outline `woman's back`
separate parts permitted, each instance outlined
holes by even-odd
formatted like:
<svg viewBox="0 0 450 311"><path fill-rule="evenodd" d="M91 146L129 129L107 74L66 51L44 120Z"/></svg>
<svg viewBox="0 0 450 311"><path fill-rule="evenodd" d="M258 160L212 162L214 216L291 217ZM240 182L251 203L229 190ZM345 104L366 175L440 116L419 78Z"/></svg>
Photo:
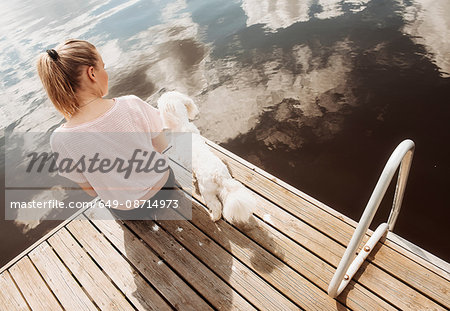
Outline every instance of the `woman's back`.
<svg viewBox="0 0 450 311"><path fill-rule="evenodd" d="M165 175L168 165L167 157L157 152L152 145L152 140L162 132L162 124L158 110L135 96L131 95L115 98L112 107L101 115L87 122L71 126L63 125L55 130L50 141L52 150L58 153L58 165L65 171L60 174L80 184L88 182L103 200L116 200L124 205L127 200L137 200L143 197L153 185L157 184ZM75 163L79 163L75 170L74 167Z"/></svg>
<svg viewBox="0 0 450 311"><path fill-rule="evenodd" d="M109 110L115 105L115 99L103 99L97 101L94 106L90 104L85 107L86 109L73 116L63 125L66 127L71 127L86 123L93 120L98 118L104 114Z"/></svg>

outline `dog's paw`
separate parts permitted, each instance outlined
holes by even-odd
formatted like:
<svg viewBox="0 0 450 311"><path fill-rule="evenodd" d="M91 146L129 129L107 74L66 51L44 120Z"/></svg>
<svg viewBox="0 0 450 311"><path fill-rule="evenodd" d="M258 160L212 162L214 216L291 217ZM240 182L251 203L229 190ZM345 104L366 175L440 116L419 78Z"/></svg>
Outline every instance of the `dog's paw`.
<svg viewBox="0 0 450 311"><path fill-rule="evenodd" d="M216 208L214 209L213 209L209 212L211 219L215 222L219 220L222 216L222 214L220 208Z"/></svg>

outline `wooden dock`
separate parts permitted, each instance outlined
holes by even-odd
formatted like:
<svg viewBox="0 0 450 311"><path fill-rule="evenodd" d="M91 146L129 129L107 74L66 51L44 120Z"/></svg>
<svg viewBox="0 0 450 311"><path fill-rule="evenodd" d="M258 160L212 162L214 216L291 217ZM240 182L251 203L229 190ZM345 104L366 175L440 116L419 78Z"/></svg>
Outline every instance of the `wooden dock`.
<svg viewBox="0 0 450 311"><path fill-rule="evenodd" d="M337 299L330 298L325 292L355 228L355 223L351 220L217 145L209 142L213 150L228 166L233 176L244 184L257 195L258 202L252 223L244 228L234 226L223 220L213 223L202 206L202 198L195 192L193 196L192 220L162 221L130 221L96 220L89 218L90 210L82 210L49 233L0 270L0 310L206 310L440 310L448 310L450 306L450 287L449 264L437 259L427 260L414 247L391 234L384 243L379 243L350 284ZM172 163L177 178L185 178L184 168Z"/></svg>

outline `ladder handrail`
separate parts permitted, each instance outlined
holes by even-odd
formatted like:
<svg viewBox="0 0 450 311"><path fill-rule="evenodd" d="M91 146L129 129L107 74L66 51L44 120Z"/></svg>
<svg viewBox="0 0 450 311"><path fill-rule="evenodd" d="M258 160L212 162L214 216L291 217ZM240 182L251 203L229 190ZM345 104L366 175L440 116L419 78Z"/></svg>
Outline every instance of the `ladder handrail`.
<svg viewBox="0 0 450 311"><path fill-rule="evenodd" d="M381 237L388 231L392 231L399 213L413 156L415 146L412 140L407 139L400 143L389 158L370 198L352 237L331 281L328 288L328 294L334 298L338 296L350 281L365 259ZM400 166L392 208L387 224L385 223L381 224L354 260L352 259L356 255L356 251L367 231L393 177L399 166Z"/></svg>

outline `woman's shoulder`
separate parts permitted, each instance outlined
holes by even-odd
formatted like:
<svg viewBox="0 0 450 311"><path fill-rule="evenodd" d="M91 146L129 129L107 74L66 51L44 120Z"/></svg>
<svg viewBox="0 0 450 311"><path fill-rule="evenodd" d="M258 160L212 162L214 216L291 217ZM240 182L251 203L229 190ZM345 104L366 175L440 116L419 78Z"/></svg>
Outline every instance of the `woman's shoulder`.
<svg viewBox="0 0 450 311"><path fill-rule="evenodd" d="M141 112L144 111L156 109L156 108L146 101L143 100L139 97L135 95L127 95L119 97L119 101L123 103L129 108L133 110L136 110Z"/></svg>
<svg viewBox="0 0 450 311"><path fill-rule="evenodd" d="M144 102L141 98L135 95L131 94L129 95L124 95L116 98L116 100L132 102Z"/></svg>
<svg viewBox="0 0 450 311"><path fill-rule="evenodd" d="M49 141L51 149L55 152L60 150L64 143L64 131L60 125L58 128L57 128L51 133Z"/></svg>

